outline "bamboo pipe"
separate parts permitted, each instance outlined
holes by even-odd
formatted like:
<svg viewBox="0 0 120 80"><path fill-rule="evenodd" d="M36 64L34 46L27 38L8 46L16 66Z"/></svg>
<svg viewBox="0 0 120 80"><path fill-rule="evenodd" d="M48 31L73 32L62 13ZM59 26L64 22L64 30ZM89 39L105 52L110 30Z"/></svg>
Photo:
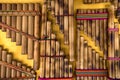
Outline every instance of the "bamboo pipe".
<svg viewBox="0 0 120 80"><path fill-rule="evenodd" d="M11 71L11 76L12 78L16 77L16 75L17 71L13 69ZM12 62L12 65L16 66L17 64L17 63L14 59Z"/></svg>
<svg viewBox="0 0 120 80"><path fill-rule="evenodd" d="M19 71L17 71L17 75L15 76L20 77L21 76L21 72ZM17 66L21 68L21 64L22 66L21 62L17 62Z"/></svg>
<svg viewBox="0 0 120 80"><path fill-rule="evenodd" d="M38 41L35 41L34 44L34 60L33 64L34 64L33 68L36 70L39 69L40 65L39 66L40 62L39 58L40 54L40 52L39 48L40 50L40 45ZM35 16L34 29L34 36L38 38L40 38L40 17L39 16ZM37 4L36 2L35 6L35 10L41 11L40 10L40 4ZM44 26L45 27L47 25L43 25L42 23L42 28ZM45 17L47 15L43 16ZM43 11L42 14L44 13ZM45 9L46 11L46 8ZM44 20L44 17L43 19ZM43 21L42 20L42 22L43 22ZM45 21L45 23L46 23L46 22ZM41 47L42 47L42 46L41 45Z"/></svg>
<svg viewBox="0 0 120 80"><path fill-rule="evenodd" d="M22 69L25 70L26 70L26 66L24 65L22 65ZM22 77L26 77L26 74L24 73L21 74Z"/></svg>
<svg viewBox="0 0 120 80"><path fill-rule="evenodd" d="M99 67L100 69L104 69L103 60L103 58L99 56ZM104 77L100 77L101 80L104 80Z"/></svg>
<svg viewBox="0 0 120 80"><path fill-rule="evenodd" d="M16 41L16 33L13 31L11 31L11 41L14 42ZM13 26L15 29L16 25L16 18L17 17L13 16L10 18L12 19L11 26ZM11 4L12 8L12 10L16 10L17 9L17 5L15 4Z"/></svg>
<svg viewBox="0 0 120 80"><path fill-rule="evenodd" d="M30 67L27 67L26 71L27 70L29 73L31 71ZM33 80L30 78L28 79L26 80ZM29 77L29 75L26 76Z"/></svg>
<svg viewBox="0 0 120 80"><path fill-rule="evenodd" d="M16 27L18 30L22 31L22 25L21 27L22 21L22 17L21 16L17 16ZM22 41L22 36L18 33L16 33L16 45L21 45ZM22 10L22 4L17 4L17 10Z"/></svg>
<svg viewBox="0 0 120 80"><path fill-rule="evenodd" d="M27 24L28 20L27 16L23 16L22 19L22 31L26 33L28 33L28 22ZM27 54L27 50L28 48L27 43L28 39L24 36L22 36L22 54ZM28 8L28 4L23 4L22 7L23 5L23 10L27 10Z"/></svg>
<svg viewBox="0 0 120 80"><path fill-rule="evenodd" d="M2 61L2 47L0 45L0 61ZM0 66L0 73L1 71L1 64ZM0 79L1 77L1 72L0 74Z"/></svg>
<svg viewBox="0 0 120 80"><path fill-rule="evenodd" d="M73 76L73 72L72 65L69 64L69 78L72 78Z"/></svg>
<svg viewBox="0 0 120 80"><path fill-rule="evenodd" d="M51 2L51 10L52 8L51 13L54 17L55 13L55 1L53 0L49 1Z"/></svg>
<svg viewBox="0 0 120 80"><path fill-rule="evenodd" d="M11 23L11 17L10 16L6 16L6 23L7 25L11 25L10 21ZM8 28L6 32L6 37L9 38L11 37L11 32ZM6 4L7 8L7 10L11 10L12 7L11 4Z"/></svg>
<svg viewBox="0 0 120 80"><path fill-rule="evenodd" d="M99 69L100 67L99 54L98 53L94 53L96 54L95 58L96 64L95 65L96 69ZM100 77L97 77L97 80L100 80Z"/></svg>
<svg viewBox="0 0 120 80"><path fill-rule="evenodd" d="M84 29L83 27L84 31L84 32L87 36L87 20L84 20ZM84 8L83 13L86 14L87 12L86 8L85 10Z"/></svg>
<svg viewBox="0 0 120 80"><path fill-rule="evenodd" d="M10 78L11 76L11 69L7 67L6 68L6 78ZM12 55L11 54L7 54L7 63L12 64Z"/></svg>
<svg viewBox="0 0 120 80"><path fill-rule="evenodd" d="M68 77L69 76L67 71L68 69L69 62L68 59L65 58L64 61L64 77Z"/></svg>
<svg viewBox="0 0 120 80"><path fill-rule="evenodd" d="M28 38L28 52L27 50L28 54L28 59L32 59L34 56L33 52L34 54L34 41L33 40ZM34 17L33 16L29 16L28 19L28 27L29 25L28 30L28 34L32 35L33 37L34 35ZM28 6L28 9L32 11L34 10L34 4L30 3Z"/></svg>
<svg viewBox="0 0 120 80"><path fill-rule="evenodd" d="M2 22L6 23L6 16L2 16ZM2 4L2 10L6 10L7 8L6 9L6 4ZM6 31L6 29L2 27L2 31Z"/></svg>
<svg viewBox="0 0 120 80"><path fill-rule="evenodd" d="M56 23L59 24L59 19L58 17L59 13L58 15L59 11L59 1L57 0L55 0L55 13L56 19Z"/></svg>
<svg viewBox="0 0 120 80"><path fill-rule="evenodd" d="M93 55L92 59L93 57L92 62L92 69L96 69L96 53L94 49L92 49L92 57ZM93 80L97 80L97 77L93 77Z"/></svg>
<svg viewBox="0 0 120 80"><path fill-rule="evenodd" d="M3 64L1 67L1 78L5 78L6 76L6 68ZM6 62L7 60L7 52L8 51L4 50L2 52L2 61Z"/></svg>
<svg viewBox="0 0 120 80"><path fill-rule="evenodd" d="M69 16L69 26L70 24L69 29L69 47L70 45L69 49L70 57L70 61L74 61L75 60L74 57L74 51L75 53L74 48L74 16ZM70 0L69 3L69 13L70 15L74 15L74 0Z"/></svg>

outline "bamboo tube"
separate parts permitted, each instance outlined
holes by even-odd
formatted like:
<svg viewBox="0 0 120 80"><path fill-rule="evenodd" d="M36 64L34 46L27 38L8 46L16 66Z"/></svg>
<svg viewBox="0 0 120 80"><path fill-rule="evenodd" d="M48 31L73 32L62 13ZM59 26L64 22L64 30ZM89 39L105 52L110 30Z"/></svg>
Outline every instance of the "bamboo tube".
<svg viewBox="0 0 120 80"><path fill-rule="evenodd" d="M16 24L16 28L21 31L22 29L21 25L22 23L22 17L21 16L17 16ZM21 45L22 41L22 36L18 33L16 33L16 45ZM17 10L22 10L22 4L17 4Z"/></svg>
<svg viewBox="0 0 120 80"><path fill-rule="evenodd" d="M92 50L91 46L88 46L88 69L92 69L92 58L93 60L92 56L93 58L92 54ZM88 77L88 80L92 80L92 77Z"/></svg>
<svg viewBox="0 0 120 80"><path fill-rule="evenodd" d="M101 1L97 0L96 1L96 3L99 3Z"/></svg>
<svg viewBox="0 0 120 80"><path fill-rule="evenodd" d="M28 59L32 59L34 56L33 57L34 53L33 55L34 51L34 41L33 40L28 38ZM28 30L28 34L32 35L33 37L34 33L34 17L33 16L29 16L28 19L28 27L29 25ZM35 10L34 9L34 4L30 3L28 6L28 9L31 11Z"/></svg>
<svg viewBox="0 0 120 80"><path fill-rule="evenodd" d="M89 5L90 4L94 2L92 0L88 0Z"/></svg>
<svg viewBox="0 0 120 80"><path fill-rule="evenodd" d="M17 77L16 76L17 71L13 69L11 71L11 77L13 78ZM16 66L17 63L14 59L12 62L12 65Z"/></svg>
<svg viewBox="0 0 120 80"><path fill-rule="evenodd" d="M118 0L113 0L113 2L115 10L119 9L118 8L118 4L119 4Z"/></svg>
<svg viewBox="0 0 120 80"><path fill-rule="evenodd" d="M84 27L83 30L84 28L84 33L87 34L87 20L84 20ZM86 8L84 11L83 9L83 13L86 14L87 12Z"/></svg>
<svg viewBox="0 0 120 80"><path fill-rule="evenodd" d="M24 65L22 65L22 69L25 70L26 70L26 66ZM23 76L21 77L26 77L26 74L24 73L20 74Z"/></svg>
<svg viewBox="0 0 120 80"><path fill-rule="evenodd" d="M57 0L55 0L55 10L56 22L58 25L59 21L58 15L59 11L59 1Z"/></svg>
<svg viewBox="0 0 120 80"><path fill-rule="evenodd" d="M70 61L74 61L75 60L74 57L74 51L75 53L74 48L74 16L69 16L69 26L70 24L69 29L69 42L70 48L69 46L70 51L69 49L70 53L69 51L70 55ZM74 0L70 0L72 1L69 1L69 13L70 15L74 15L74 7L73 3L74 5Z"/></svg>
<svg viewBox="0 0 120 80"><path fill-rule="evenodd" d="M84 0L84 3L87 4L88 2L88 0Z"/></svg>
<svg viewBox="0 0 120 80"><path fill-rule="evenodd" d="M104 69L103 62L103 58L101 57L99 57L99 67L100 69ZM100 77L101 80L104 80L104 77Z"/></svg>
<svg viewBox="0 0 120 80"><path fill-rule="evenodd" d="M81 66L80 64L80 69L84 69L83 63L84 63L83 59L84 55L83 52L84 54L84 38L82 37L80 37L80 45L81 43L80 51L81 49L80 54L80 62ZM79 78L82 80L85 78L81 77Z"/></svg>
<svg viewBox="0 0 120 80"><path fill-rule="evenodd" d="M63 34L64 32L64 19L63 14L64 16L63 12L64 2L64 0L59 0L60 8L59 7L60 12L59 10L60 20L60 30ZM67 23L68 23L68 22L67 21Z"/></svg>
<svg viewBox="0 0 120 80"><path fill-rule="evenodd" d="M63 75L65 74L63 73L64 71L63 63L64 57L60 57L60 77L65 77ZM60 49L60 55L64 55L64 51L63 53Z"/></svg>
<svg viewBox="0 0 120 80"><path fill-rule="evenodd" d="M95 43L96 41L96 46L100 47L99 40L100 42L99 30L99 20L96 20L96 27L95 25L96 29L95 27L96 31L95 33L96 35L96 40ZM99 13L97 11L96 9L96 13Z"/></svg>
<svg viewBox="0 0 120 80"><path fill-rule="evenodd" d="M69 12L68 14L68 0L64 0L64 16L65 14L64 19L64 41L65 39L64 43L68 45L69 44L68 40L69 42L68 38L69 39L68 35L69 37L69 30L68 32L69 28L68 17Z"/></svg>
<svg viewBox="0 0 120 80"><path fill-rule="evenodd" d="M93 58L92 56L93 59L92 60L92 69L96 69L96 54L94 48L92 51L93 56L92 54ZM93 77L93 80L97 80L97 78L95 77Z"/></svg>
<svg viewBox="0 0 120 80"><path fill-rule="evenodd" d="M2 10L6 10L7 9L6 4L2 4ZM2 22L6 23L6 16L2 16ZM6 29L2 27L2 31L6 31Z"/></svg>
<svg viewBox="0 0 120 80"><path fill-rule="evenodd" d="M6 70L6 78L10 78L11 76L11 69L7 67ZM7 54L7 63L11 64L12 62L12 55L11 54Z"/></svg>
<svg viewBox="0 0 120 80"><path fill-rule="evenodd" d="M114 33L109 31L108 34L109 38L108 39L108 47L109 45L108 50L108 57L114 57L114 38L113 40ZM110 6L108 9L110 17L109 15L108 29L109 28L114 28L114 6ZM109 73L109 76L110 78L114 78L114 69L113 71L114 67L114 61L111 61L110 59L109 64L109 71L108 69ZM112 37L112 41L111 39Z"/></svg>
<svg viewBox="0 0 120 80"><path fill-rule="evenodd" d="M30 67L27 67L27 71L30 72L31 71ZM33 80L31 79L26 79L29 80ZM29 75L26 76L29 77Z"/></svg>
<svg viewBox="0 0 120 80"><path fill-rule="evenodd" d="M11 20L11 17L10 16L6 16L6 23L7 25L11 25L10 21L11 22L10 18ZM11 32L8 28L6 34L7 39L8 38L12 37L11 36ZM7 8L7 10L11 10L12 6L11 8L11 4L6 4Z"/></svg>
<svg viewBox="0 0 120 80"><path fill-rule="evenodd" d="M96 20L92 20L92 38L94 42L95 40L95 33L96 31L95 30L96 26L96 22L95 24ZM92 10L92 13L95 13L95 10Z"/></svg>
<svg viewBox="0 0 120 80"><path fill-rule="evenodd" d="M55 13L55 1L53 0L49 1L51 2L51 10L52 8L51 13L54 17Z"/></svg>
<svg viewBox="0 0 120 80"><path fill-rule="evenodd" d="M106 64L106 60L103 60L103 63L104 69L107 69ZM107 80L107 77L104 77L104 80Z"/></svg>
<svg viewBox="0 0 120 80"><path fill-rule="evenodd" d="M22 19L22 31L26 33L28 32L28 22L27 24L28 20L27 16L23 16ZM27 48L28 50L27 41L28 41L26 37L24 36L22 36L22 54L27 54ZM28 5L27 4L23 4L23 10L27 10L28 9Z"/></svg>
<svg viewBox="0 0 120 80"><path fill-rule="evenodd" d="M68 59L64 59L64 77L68 77L69 76L67 71L68 69L69 62Z"/></svg>
<svg viewBox="0 0 120 80"><path fill-rule="evenodd" d="M0 45L0 61L2 61L2 47ZM0 66L0 79L1 77L1 64Z"/></svg>
<svg viewBox="0 0 120 80"><path fill-rule="evenodd" d="M60 57L56 57L56 61L55 65L56 69L56 78L60 77L60 71L59 66L60 68L60 62L59 61ZM59 56L59 52L60 46L58 41L56 41L56 56Z"/></svg>
<svg viewBox="0 0 120 80"><path fill-rule="evenodd" d="M87 63L88 65L87 60L88 56L87 55L88 48L87 41L84 41L84 52L83 56L84 64L83 62L84 69L87 69ZM88 77L84 77L84 80L88 80Z"/></svg>
<svg viewBox="0 0 120 80"><path fill-rule="evenodd" d="M17 75L15 76L20 77L21 76L21 72L17 71ZM21 62L17 62L17 66L21 68Z"/></svg>
<svg viewBox="0 0 120 80"><path fill-rule="evenodd" d="M39 57L40 55L39 54L41 53L39 52L40 50L39 49L40 49L40 45L38 41L36 41L34 42L34 63L33 63L34 64L34 67L33 67L36 70L39 69L39 66L41 66L39 65L40 63ZM40 19L39 19L39 16L35 16L35 22L34 22L34 35L35 37L40 38ZM40 11L40 4L37 4L37 3L35 4L35 9L36 11ZM44 25L42 24L42 28L43 26L45 27L46 25ZM47 22L44 22L44 24ZM44 12L42 14L44 14ZM43 20L45 19L43 18ZM46 11L46 8L45 8ZM45 17L46 15L44 17ZM43 23L43 21L42 22ZM46 19L46 18L45 18ZM46 21L46 20L45 20ZM42 47L42 46L41 46Z"/></svg>
<svg viewBox="0 0 120 80"><path fill-rule="evenodd" d="M1 67L1 78L5 78L6 74L6 68L3 64ZM7 60L7 52L8 51L4 50L2 52L2 61L6 62Z"/></svg>
<svg viewBox="0 0 120 80"><path fill-rule="evenodd" d="M16 28L16 18L17 17L13 16L10 18L12 19L11 26L15 28ZM13 30L11 33L11 41L14 42L16 41L16 34ZM12 8L12 10L17 10L17 8L16 4L11 4Z"/></svg>
<svg viewBox="0 0 120 80"><path fill-rule="evenodd" d="M115 31L115 57L117 58L119 55L119 32L117 31ZM118 66L119 61L117 61L119 60L115 61L115 68L116 74L116 78L119 78L119 71L118 73L119 69L119 64ZM119 23L115 23L114 27L115 29L119 29Z"/></svg>
<svg viewBox="0 0 120 80"><path fill-rule="evenodd" d="M87 20L87 35L92 38L92 28L91 30L92 24L92 20ZM88 14L91 14L91 10L89 8L87 11Z"/></svg>
<svg viewBox="0 0 120 80"><path fill-rule="evenodd" d="M96 69L99 69L100 63L99 58L99 54L98 53L94 53L96 54L95 62L96 60L96 66L95 64ZM100 77L97 77L97 80L100 80Z"/></svg>
<svg viewBox="0 0 120 80"><path fill-rule="evenodd" d="M73 72L72 65L69 64L69 76L70 78L73 77Z"/></svg>

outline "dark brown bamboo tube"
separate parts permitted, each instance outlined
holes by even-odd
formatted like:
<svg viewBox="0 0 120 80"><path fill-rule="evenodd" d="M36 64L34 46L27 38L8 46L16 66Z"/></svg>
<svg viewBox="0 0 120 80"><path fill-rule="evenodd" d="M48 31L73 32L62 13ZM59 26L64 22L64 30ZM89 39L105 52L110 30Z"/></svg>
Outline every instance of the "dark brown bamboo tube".
<svg viewBox="0 0 120 80"><path fill-rule="evenodd" d="M0 45L0 61L2 61L2 47ZM0 66L0 79L1 77L1 64Z"/></svg>
<svg viewBox="0 0 120 80"><path fill-rule="evenodd" d="M10 18L12 19L11 26L15 28L16 28L16 18L17 17L13 16ZM16 41L16 33L13 31L11 31L11 41L14 42ZM15 4L11 4L12 8L12 10L17 10L17 5Z"/></svg>
<svg viewBox="0 0 120 80"><path fill-rule="evenodd" d="M57 16L58 16L59 10L59 1L57 0L55 0L55 13L56 19L56 23L59 23L59 20Z"/></svg>
<svg viewBox="0 0 120 80"><path fill-rule="evenodd" d="M11 69L7 67L6 68L6 78L10 78L11 76ZM12 55L11 54L7 54L7 63L12 64Z"/></svg>
<svg viewBox="0 0 120 80"><path fill-rule="evenodd" d="M83 62L84 64L84 59L83 61L84 57L83 55L84 53L84 38L82 37L80 37L80 45L81 43L80 52L80 62L81 66L80 64L80 69L84 69ZM79 78L82 80L85 78L81 77Z"/></svg>
<svg viewBox="0 0 120 80"><path fill-rule="evenodd" d="M34 51L34 41L33 40L28 38L28 59L32 59L34 57L34 53L33 55ZM33 16L29 16L28 19L28 27L29 25L28 30L28 34L32 35L33 37L34 33L34 17ZM31 11L35 10L34 9L34 4L31 3L27 6L30 6L27 8Z"/></svg>
<svg viewBox="0 0 120 80"><path fill-rule="evenodd" d="M64 0L59 0L59 6L60 4L59 10L60 22L60 30L63 34L64 32L64 17L60 15L64 15L63 12L64 14L63 10L64 4Z"/></svg>
<svg viewBox="0 0 120 80"><path fill-rule="evenodd" d="M70 48L69 46L70 51L69 49L70 53L69 51L70 55L70 61L74 61L75 60L74 57L74 51L75 53L74 48L74 16L69 16L69 44ZM69 3L69 13L70 15L74 15L74 0L70 0Z"/></svg>
<svg viewBox="0 0 120 80"><path fill-rule="evenodd" d="M27 69L25 65L22 65L22 69L25 70ZM20 74L23 76L21 77L26 77L26 74L24 73Z"/></svg>
<svg viewBox="0 0 120 80"><path fill-rule="evenodd" d="M113 34L114 36L113 32L110 32L109 30L108 34L109 38L108 39L108 57L114 57L114 45ZM113 22L114 18L114 6L110 6L108 9L109 15L110 15L108 21L108 28L114 28L114 20ZM114 69L113 71L114 67L114 61L111 61L110 59L109 64L109 71L108 69L109 73L109 77L114 78ZM112 40L111 42L111 38L112 36Z"/></svg>
<svg viewBox="0 0 120 80"><path fill-rule="evenodd" d="M27 16L23 16L22 19L22 30L23 32L28 33L28 22L27 24L28 20ZM27 54L27 48L28 50L27 41L28 41L26 37L24 36L22 36L22 54ZM28 8L28 4L23 4L22 7L23 5L23 10L27 10Z"/></svg>
<svg viewBox="0 0 120 80"><path fill-rule="evenodd" d="M87 55L88 51L87 53L88 49L88 44L87 46L88 42L86 41L84 41L84 52L83 56L84 64L83 62L84 69L87 69L87 63L88 65L87 60L88 56ZM84 77L84 80L87 80L88 78L89 77Z"/></svg>
<svg viewBox="0 0 120 80"><path fill-rule="evenodd" d="M100 47L99 43L100 39L98 38L100 38L99 33L99 20L96 20L96 24L95 28L96 32L95 31L96 38L96 42L95 40L96 46ZM97 11L96 9L96 13L99 13Z"/></svg>
<svg viewBox="0 0 120 80"><path fill-rule="evenodd" d="M93 20L92 21L92 38L94 42L95 40L95 29L96 25L95 22L97 21ZM92 10L92 13L95 13L95 10Z"/></svg>
<svg viewBox="0 0 120 80"><path fill-rule="evenodd" d="M92 69L96 69L96 54L94 48L92 51L92 57L93 55L92 60ZM97 78L95 77L93 77L93 80L97 80Z"/></svg>
<svg viewBox="0 0 120 80"><path fill-rule="evenodd" d="M73 77L73 72L72 65L69 64L69 76L70 78Z"/></svg>
<svg viewBox="0 0 120 80"><path fill-rule="evenodd" d="M22 17L21 16L17 16L16 24L16 28L21 31L22 31L22 24L21 26L22 22ZM22 36L18 33L16 33L16 45L21 45L22 41ZM22 4L17 4L17 10L22 10Z"/></svg>
<svg viewBox="0 0 120 80"><path fill-rule="evenodd" d="M11 77L14 78L16 77L16 73L17 71L13 69L11 71ZM16 66L17 63L14 59L12 62L12 65Z"/></svg>
<svg viewBox="0 0 120 80"><path fill-rule="evenodd" d="M1 67L1 78L5 78L6 76L6 68L3 64ZM4 50L2 52L2 61L6 62L7 60L7 52L8 51Z"/></svg>
<svg viewBox="0 0 120 80"><path fill-rule="evenodd" d="M2 10L6 10L7 9L6 4L2 4ZM2 16L2 22L6 23L6 16ZM6 31L6 29L2 27L2 31Z"/></svg>
<svg viewBox="0 0 120 80"><path fill-rule="evenodd" d="M35 41L34 44L34 64L33 62L34 66L33 68L36 69L34 70L39 69L39 68L40 64L39 66L40 62L39 58L40 54L39 50L40 52L39 48L40 50L40 45L38 41ZM35 16L35 20L34 29L34 36L38 38L40 38L40 17L39 16ZM36 2L35 6L35 10L40 11L40 4L37 4ZM46 10L46 9L45 8L45 10ZM43 27L43 26L42 25L42 27ZM45 27L45 26L44 25L44 27Z"/></svg>
<svg viewBox="0 0 120 80"><path fill-rule="evenodd" d="M7 25L11 25L10 21L11 23L11 17L10 16L6 16L6 23ZM9 38L11 37L11 32L8 28L7 30L6 37ZM11 10L12 7L11 4L6 4L7 8L7 10Z"/></svg>
<svg viewBox="0 0 120 80"><path fill-rule="evenodd" d="M21 72L19 71L17 71L17 75L15 76L20 77L21 76ZM17 62L17 66L21 68L21 64L22 66L21 62Z"/></svg>
<svg viewBox="0 0 120 80"><path fill-rule="evenodd" d="M120 6L120 1L118 0L118 9Z"/></svg>
<svg viewBox="0 0 120 80"><path fill-rule="evenodd" d="M64 72L63 68L64 70L63 63L63 59L65 58L61 57L60 58L60 77L64 77L63 70ZM60 55L64 55L64 52L62 51L60 51Z"/></svg>

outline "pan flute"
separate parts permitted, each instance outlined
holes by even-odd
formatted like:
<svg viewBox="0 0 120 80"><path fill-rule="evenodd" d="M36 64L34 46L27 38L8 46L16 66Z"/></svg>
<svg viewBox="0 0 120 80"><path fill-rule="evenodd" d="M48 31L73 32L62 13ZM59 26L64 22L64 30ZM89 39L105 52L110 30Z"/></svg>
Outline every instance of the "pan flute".
<svg viewBox="0 0 120 80"><path fill-rule="evenodd" d="M107 37L106 39L107 35L107 30L106 32L107 27L108 15L107 9L79 9L78 8L76 17L77 23L77 28L85 34L95 42L96 46L100 48L101 52L102 50L104 54L104 58L107 58Z"/></svg>
<svg viewBox="0 0 120 80"><path fill-rule="evenodd" d="M107 63L106 59L102 58L104 57L99 56L99 54L93 49L92 48L92 47L88 45L88 42L84 39L85 38L79 35L79 30L77 30L77 36L78 34L77 39L77 54L76 69L76 80L107 80L107 68L106 61Z"/></svg>
<svg viewBox="0 0 120 80"><path fill-rule="evenodd" d="M68 45L69 46L70 60L70 61L74 61L74 23L73 25L74 21L73 19L74 15L74 5L73 7L74 2L73 1L75 0L46 0L47 5L47 9L52 12L51 13L55 18L55 23L59 25L59 29L60 31L64 36L64 44Z"/></svg>
<svg viewBox="0 0 120 80"><path fill-rule="evenodd" d="M101 3L110 2L112 0L83 0L83 3L86 4L90 4Z"/></svg>
<svg viewBox="0 0 120 80"><path fill-rule="evenodd" d="M0 80L10 80L8 79L12 80L16 79L19 80L17 79L22 80L35 80L36 79L36 75L35 72L31 67L27 66L21 62L14 59L13 58L12 54L11 54L5 49L1 46L0 47Z"/></svg>
<svg viewBox="0 0 120 80"><path fill-rule="evenodd" d="M34 59L34 69L39 69L39 54L40 42L39 44L40 40L40 27L41 15L41 11L40 4L36 3L35 3L15 4L3 3L5 4L0 4L1 7L0 12L1 21L0 26L2 30L2 31L6 31L6 37L11 38L12 43L13 42L16 42L16 45L21 45L22 47L22 54L26 54L28 55L28 59Z"/></svg>
<svg viewBox="0 0 120 80"><path fill-rule="evenodd" d="M108 41L108 59L109 71L109 75L110 79L118 79L119 80L120 78L119 73L120 75L120 69L119 68L120 64L119 66L120 61L119 56L119 39L120 41L119 36L119 25L116 21L116 23L114 23L114 8L115 10L114 6L111 6L108 8L109 12L109 18L108 29L109 33L108 31L108 38L109 36Z"/></svg>

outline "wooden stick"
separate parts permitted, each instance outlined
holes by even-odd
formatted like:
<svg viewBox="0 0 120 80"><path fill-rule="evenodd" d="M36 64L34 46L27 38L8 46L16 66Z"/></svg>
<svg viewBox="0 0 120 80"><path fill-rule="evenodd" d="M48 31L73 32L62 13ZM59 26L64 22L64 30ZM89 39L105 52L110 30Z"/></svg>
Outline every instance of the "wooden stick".
<svg viewBox="0 0 120 80"><path fill-rule="evenodd" d="M10 16L6 16L6 23L7 25L11 25L10 21L12 21L10 19L12 18ZM8 28L7 30L6 37L9 38L11 37L11 32ZM7 10L11 10L12 6L11 8L11 4L6 4L7 8Z"/></svg>
<svg viewBox="0 0 120 80"><path fill-rule="evenodd" d="M74 57L74 51L75 53L74 48L74 16L69 16L69 26L70 24L69 29L69 45L70 45L69 49L70 53L69 51L70 57L70 61L74 61L75 60ZM74 15L74 4L73 6L74 2L73 1L75 0L71 0L70 2L69 0L69 14Z"/></svg>
<svg viewBox="0 0 120 80"><path fill-rule="evenodd" d="M13 30L11 33L11 41L14 42L16 41L16 34ZM15 29L16 25L16 17L14 16L12 16L12 20L11 27L12 25ZM11 4L12 6L12 10L17 10L17 8L16 4Z"/></svg>
<svg viewBox="0 0 120 80"><path fill-rule="evenodd" d="M1 67L1 78L5 78L6 74L6 68L3 64ZM2 61L6 62L7 60L7 52L8 51L4 50L2 52Z"/></svg>
<svg viewBox="0 0 120 80"><path fill-rule="evenodd" d="M33 59L34 55L33 52L34 54L34 41L33 40L28 38L28 59ZM28 19L28 27L29 25L28 30L28 34L32 35L33 37L34 33L34 17L33 16L29 16ZM27 5L30 7L28 9L32 11L34 10L34 4L30 3L32 4Z"/></svg>
<svg viewBox="0 0 120 80"><path fill-rule="evenodd" d="M2 10L6 10L7 9L6 4L2 4ZM6 23L6 16L2 16L2 22ZM6 31L6 29L2 27L2 31Z"/></svg>
<svg viewBox="0 0 120 80"><path fill-rule="evenodd" d="M13 69L11 71L11 76L12 78L16 77L16 75L17 71ZM16 66L17 63L14 59L12 62L12 65Z"/></svg>
<svg viewBox="0 0 120 80"><path fill-rule="evenodd" d="M40 66L40 60L39 60L39 56L40 56L40 50L39 49L40 49L40 45L38 41L36 41L34 42L34 61L33 64L34 64L34 67L33 68L36 70L39 69ZM34 35L35 37L40 38L40 24L39 23L40 22L40 17L39 16L35 16L35 22L34 22ZM37 4L37 3L35 4L35 10L37 10L40 11L40 4ZM42 25L42 27L44 26L45 27L46 25ZM44 8L46 10L46 8ZM44 14L44 13L43 13ZM46 15L45 15L46 16ZM45 18L46 19L46 18ZM44 19L43 20L44 20ZM46 20L45 20L46 21ZM45 22L46 23L46 22Z"/></svg>
<svg viewBox="0 0 120 80"><path fill-rule="evenodd" d="M11 69L7 67L6 70L6 78L10 78L11 76ZM7 63L11 64L12 62L12 55L11 54L7 54Z"/></svg>
<svg viewBox="0 0 120 80"><path fill-rule="evenodd" d="M20 77L21 76L21 72L17 71L17 77ZM17 66L21 68L21 62L17 62Z"/></svg>
<svg viewBox="0 0 120 80"><path fill-rule="evenodd" d="M21 16L17 16L16 27L18 30L22 31L22 26L21 28L22 21L22 17ZM21 45L22 41L22 36L18 33L16 33L16 45ZM17 4L17 10L22 10L22 4Z"/></svg>

